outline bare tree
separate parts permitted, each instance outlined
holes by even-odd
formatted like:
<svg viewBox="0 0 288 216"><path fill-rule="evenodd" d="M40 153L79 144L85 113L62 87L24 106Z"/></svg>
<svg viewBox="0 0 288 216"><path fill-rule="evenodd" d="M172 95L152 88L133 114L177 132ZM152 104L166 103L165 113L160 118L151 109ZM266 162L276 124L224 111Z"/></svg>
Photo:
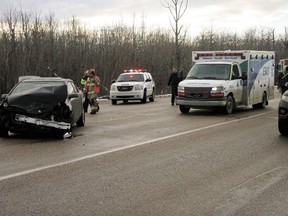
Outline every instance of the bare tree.
<svg viewBox="0 0 288 216"><path fill-rule="evenodd" d="M186 35L186 30L182 36L181 33L182 29L183 31L183 25L180 25L180 20L186 12L188 4L188 0L170 0L170 2L167 0L164 2L166 3L162 3L164 7L168 8L173 18L174 23L174 25L170 19L170 23L174 34L175 36L175 49L176 63L179 69L181 65L181 50L180 45L184 42Z"/></svg>
<svg viewBox="0 0 288 216"><path fill-rule="evenodd" d="M285 28L285 33L284 42L285 50L287 53L288 45L288 29L286 26Z"/></svg>

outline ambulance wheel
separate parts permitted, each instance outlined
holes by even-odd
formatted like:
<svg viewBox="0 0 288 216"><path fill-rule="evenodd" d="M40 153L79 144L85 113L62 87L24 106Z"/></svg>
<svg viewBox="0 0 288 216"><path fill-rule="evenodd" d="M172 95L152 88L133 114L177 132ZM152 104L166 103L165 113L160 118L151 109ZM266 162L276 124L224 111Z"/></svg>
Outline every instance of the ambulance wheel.
<svg viewBox="0 0 288 216"><path fill-rule="evenodd" d="M182 106L184 105L179 105L179 110L180 108L181 113L186 114L189 112L190 108L188 107Z"/></svg>
<svg viewBox="0 0 288 216"><path fill-rule="evenodd" d="M288 136L288 126L287 122L283 122L285 121L278 120L278 129L281 135L286 136Z"/></svg>
<svg viewBox="0 0 288 216"><path fill-rule="evenodd" d="M225 114L231 114L233 111L235 105L234 104L234 100L232 96L230 95L228 95L226 103L226 105L223 110Z"/></svg>
<svg viewBox="0 0 288 216"><path fill-rule="evenodd" d="M267 103L267 97L265 92L263 95L262 101L259 105L259 108L262 109L266 107Z"/></svg>

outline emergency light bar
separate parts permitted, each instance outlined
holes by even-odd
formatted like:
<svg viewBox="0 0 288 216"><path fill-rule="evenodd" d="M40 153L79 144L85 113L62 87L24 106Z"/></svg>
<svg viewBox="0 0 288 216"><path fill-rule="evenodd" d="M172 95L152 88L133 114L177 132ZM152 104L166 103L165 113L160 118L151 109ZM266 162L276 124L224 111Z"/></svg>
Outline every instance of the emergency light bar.
<svg viewBox="0 0 288 216"><path fill-rule="evenodd" d="M238 57L236 56L241 57L241 59L245 59L245 56L243 56L243 53L239 53L235 52L237 53L216 53L216 56L234 56Z"/></svg>
<svg viewBox="0 0 288 216"><path fill-rule="evenodd" d="M129 73L130 71L130 73L137 72L146 72L147 70L146 69L136 68L134 69L125 69L124 71L125 73Z"/></svg>

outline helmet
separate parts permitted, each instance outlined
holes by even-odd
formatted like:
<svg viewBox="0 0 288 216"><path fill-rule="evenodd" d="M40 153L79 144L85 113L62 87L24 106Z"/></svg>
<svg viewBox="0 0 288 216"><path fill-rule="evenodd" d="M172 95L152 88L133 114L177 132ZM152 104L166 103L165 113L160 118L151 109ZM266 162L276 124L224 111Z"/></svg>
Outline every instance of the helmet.
<svg viewBox="0 0 288 216"><path fill-rule="evenodd" d="M89 69L89 73L93 74L94 76L95 74L95 70L93 69Z"/></svg>

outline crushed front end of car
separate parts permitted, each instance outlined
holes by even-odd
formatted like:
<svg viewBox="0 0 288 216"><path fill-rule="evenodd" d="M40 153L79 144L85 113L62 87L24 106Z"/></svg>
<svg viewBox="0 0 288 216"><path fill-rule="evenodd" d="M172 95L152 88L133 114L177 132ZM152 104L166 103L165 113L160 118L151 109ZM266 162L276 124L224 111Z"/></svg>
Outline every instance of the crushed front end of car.
<svg viewBox="0 0 288 216"><path fill-rule="evenodd" d="M24 132L39 132L43 133L50 132L57 134L62 134L71 131L71 109L68 102L67 95L67 85L56 85L54 86L43 86L12 94L3 95L0 105L0 136L8 136L8 131L13 133Z"/></svg>

